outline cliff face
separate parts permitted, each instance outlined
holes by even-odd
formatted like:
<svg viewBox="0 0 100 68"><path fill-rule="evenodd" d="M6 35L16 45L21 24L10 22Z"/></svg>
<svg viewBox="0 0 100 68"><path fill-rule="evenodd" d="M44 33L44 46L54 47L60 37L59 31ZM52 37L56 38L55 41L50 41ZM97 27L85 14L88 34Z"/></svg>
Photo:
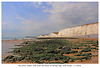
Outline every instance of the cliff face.
<svg viewBox="0 0 100 68"><path fill-rule="evenodd" d="M92 24L87 24L74 27L63 29L58 32L54 33L56 32L49 34L51 35L47 35L45 36L46 35L42 36L41 35L39 36L38 37L38 38L45 37L67 37L78 36L85 35L98 34L98 23L90 23Z"/></svg>
<svg viewBox="0 0 100 68"><path fill-rule="evenodd" d="M94 34L98 34L98 23L93 23L91 24L82 25L78 26L69 28L61 30L60 32L59 30L58 36L63 37L69 37L74 36L87 35Z"/></svg>

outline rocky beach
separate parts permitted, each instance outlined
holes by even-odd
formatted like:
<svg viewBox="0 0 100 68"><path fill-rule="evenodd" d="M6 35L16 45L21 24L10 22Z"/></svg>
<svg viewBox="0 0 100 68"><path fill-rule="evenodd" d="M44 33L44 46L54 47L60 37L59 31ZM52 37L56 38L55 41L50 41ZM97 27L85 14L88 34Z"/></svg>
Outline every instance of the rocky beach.
<svg viewBox="0 0 100 68"><path fill-rule="evenodd" d="M32 41L32 39L20 39L18 40L2 40L2 58L6 57L7 56L13 54L8 52L11 52L13 49L10 48L17 48L17 46L14 46L20 44L26 41Z"/></svg>
<svg viewBox="0 0 100 68"><path fill-rule="evenodd" d="M48 63L58 63L56 64L61 63L61 64L70 63L77 63L75 64L80 63L80 64L83 63L93 63L97 64L98 62L98 39L92 38L70 38L66 39L49 39L29 40L31 39L27 40L2 40L2 56L3 60L2 63L11 63L15 64L20 63L31 63L36 64L45 63L43 64ZM11 51L12 51L14 52L12 53L7 53ZM13 48L15 49L10 49ZM24 44L21 44L22 43Z"/></svg>

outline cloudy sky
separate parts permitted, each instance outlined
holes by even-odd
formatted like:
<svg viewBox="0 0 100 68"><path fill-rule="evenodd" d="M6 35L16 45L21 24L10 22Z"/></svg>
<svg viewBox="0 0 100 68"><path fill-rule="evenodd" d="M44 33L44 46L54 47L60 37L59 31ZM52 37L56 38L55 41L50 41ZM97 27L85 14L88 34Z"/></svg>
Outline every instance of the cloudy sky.
<svg viewBox="0 0 100 68"><path fill-rule="evenodd" d="M80 25L91 23L97 22L98 20L98 3L96 2L2 2L2 36L5 37L17 37L32 36L36 36L42 34L48 34L54 32L56 32L62 29L75 26Z"/></svg>

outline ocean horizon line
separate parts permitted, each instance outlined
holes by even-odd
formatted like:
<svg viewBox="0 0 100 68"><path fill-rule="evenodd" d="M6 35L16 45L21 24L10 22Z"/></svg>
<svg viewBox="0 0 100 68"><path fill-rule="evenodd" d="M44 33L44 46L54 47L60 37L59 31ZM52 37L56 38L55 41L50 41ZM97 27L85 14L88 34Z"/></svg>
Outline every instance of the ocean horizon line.
<svg viewBox="0 0 100 68"><path fill-rule="evenodd" d="M2 37L1 41L2 40L13 40L22 39L26 39L23 37Z"/></svg>
<svg viewBox="0 0 100 68"><path fill-rule="evenodd" d="M36 37L2 37L1 40L16 40L27 39L36 39Z"/></svg>

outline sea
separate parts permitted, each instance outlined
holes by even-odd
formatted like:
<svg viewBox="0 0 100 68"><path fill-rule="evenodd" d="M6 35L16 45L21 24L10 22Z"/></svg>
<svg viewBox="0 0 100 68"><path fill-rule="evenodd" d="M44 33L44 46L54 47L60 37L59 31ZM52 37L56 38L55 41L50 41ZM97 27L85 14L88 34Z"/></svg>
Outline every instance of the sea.
<svg viewBox="0 0 100 68"><path fill-rule="evenodd" d="M2 37L2 40L12 40L23 39L36 39L36 37Z"/></svg>
<svg viewBox="0 0 100 68"><path fill-rule="evenodd" d="M2 40L11 40L20 39L24 39L24 37L2 37Z"/></svg>
<svg viewBox="0 0 100 68"><path fill-rule="evenodd" d="M1 49L2 47L2 58L3 58L13 53L9 53L13 51L12 47L13 48L20 48L18 46L14 46L22 43L25 41L33 39L32 40L37 39L35 38L30 38L18 37L2 37L1 47L2 45ZM18 40L20 39L25 39L23 40Z"/></svg>
<svg viewBox="0 0 100 68"><path fill-rule="evenodd" d="M13 48L19 48L16 46L14 46L22 43L25 41L29 40L33 39L31 40L36 40L36 38L33 38L29 37L31 38L19 37L2 37L1 40L2 40L1 44L2 48L2 55L3 59L4 57L9 55L13 53L8 53L13 51L12 47ZM23 39L25 40L20 40Z"/></svg>

